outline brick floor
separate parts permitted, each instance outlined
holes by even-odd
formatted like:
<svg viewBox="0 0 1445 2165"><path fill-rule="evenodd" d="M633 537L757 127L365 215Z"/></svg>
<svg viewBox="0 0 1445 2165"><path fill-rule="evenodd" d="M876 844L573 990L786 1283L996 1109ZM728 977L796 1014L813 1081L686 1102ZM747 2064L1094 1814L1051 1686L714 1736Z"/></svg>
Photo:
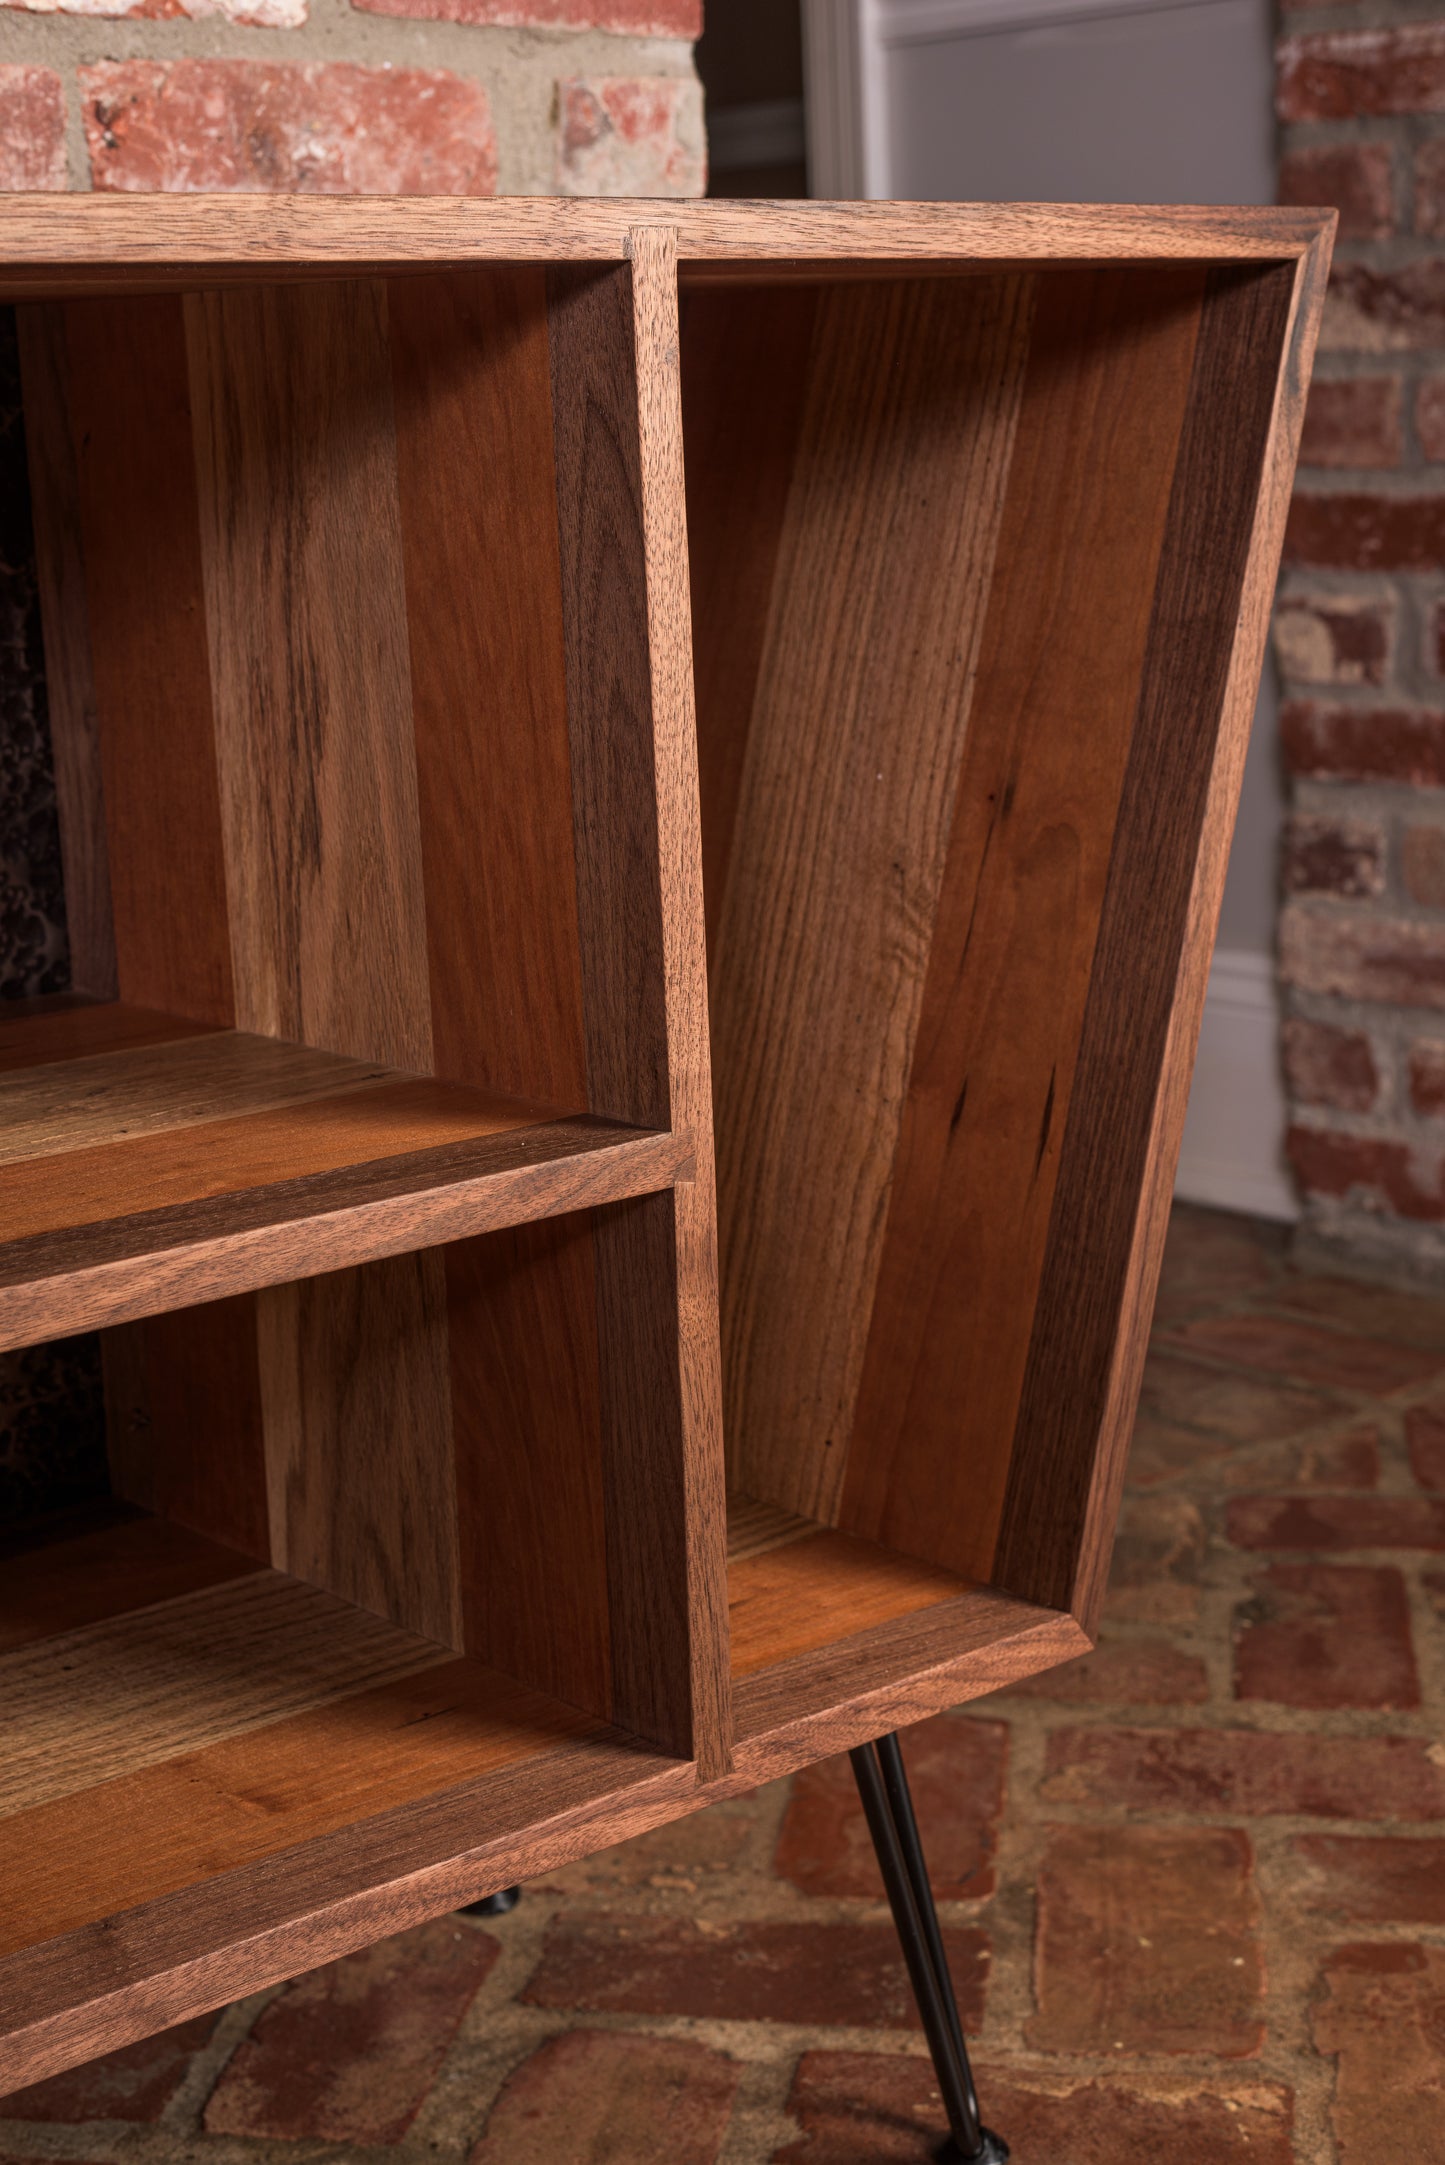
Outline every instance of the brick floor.
<svg viewBox="0 0 1445 2165"><path fill-rule="evenodd" d="M1278 1233L1235 1217L1176 1212L1101 1651L1031 1686L926 1726L909 1746L977 2055L986 2115L1032 2165L1445 2165L1445 1301L1295 1272ZM851 2165L928 2159L940 2128L938 2097L908 2003L844 1767L834 1764L548 1876L506 1918L447 1920L0 2103L0 2165L323 2165Z"/></svg>

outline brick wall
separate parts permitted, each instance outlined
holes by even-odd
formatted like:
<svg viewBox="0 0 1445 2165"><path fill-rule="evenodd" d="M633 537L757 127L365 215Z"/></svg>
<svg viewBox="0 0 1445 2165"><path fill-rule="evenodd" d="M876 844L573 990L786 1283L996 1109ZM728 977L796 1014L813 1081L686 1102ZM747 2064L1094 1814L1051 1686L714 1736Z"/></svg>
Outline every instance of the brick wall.
<svg viewBox="0 0 1445 2165"><path fill-rule="evenodd" d="M0 188L301 190L306 192L515 193L683 195L702 193L705 176L701 93L693 70L691 42L701 29L701 0L0 0Z"/></svg>
<svg viewBox="0 0 1445 2165"><path fill-rule="evenodd" d="M1288 1148L1305 1204L1304 1244L1409 1270L1436 1269L1445 1261L1445 10L1418 5L1296 6L1284 1L1277 57L1283 199L1337 204L1342 220L1276 620L1276 649L1286 694L1281 727L1294 807L1285 840L1280 956L1285 991L1284 1058L1294 1117Z"/></svg>

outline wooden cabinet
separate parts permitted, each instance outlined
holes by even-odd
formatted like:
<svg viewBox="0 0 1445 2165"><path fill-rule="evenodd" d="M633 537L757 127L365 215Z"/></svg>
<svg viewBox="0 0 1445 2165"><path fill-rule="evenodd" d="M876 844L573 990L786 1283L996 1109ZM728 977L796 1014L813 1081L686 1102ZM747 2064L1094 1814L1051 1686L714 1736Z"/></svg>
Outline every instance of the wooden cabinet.
<svg viewBox="0 0 1445 2165"><path fill-rule="evenodd" d="M6 1530L0 1594L0 2083L10 2087L1085 1648L1103 1580L1328 253L1330 220L1313 213L91 197L5 201L0 278L20 310L25 403L77 993L0 1016L0 1344L102 1330L114 1506L82 1523Z"/></svg>

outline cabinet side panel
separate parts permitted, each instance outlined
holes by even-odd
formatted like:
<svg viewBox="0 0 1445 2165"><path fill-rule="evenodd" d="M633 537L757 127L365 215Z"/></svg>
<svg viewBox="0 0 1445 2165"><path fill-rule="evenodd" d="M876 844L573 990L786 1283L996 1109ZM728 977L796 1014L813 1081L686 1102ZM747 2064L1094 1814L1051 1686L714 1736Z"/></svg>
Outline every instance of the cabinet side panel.
<svg viewBox="0 0 1445 2165"><path fill-rule="evenodd" d="M747 1492L825 1521L837 1515L887 1200L1026 357L1034 281L1008 277L833 287L820 296L804 418L781 539L712 972L725 1401L731 1476Z"/></svg>
<svg viewBox="0 0 1445 2165"><path fill-rule="evenodd" d="M445 1249L465 1649L504 1671L605 1719L611 1716L610 1635L592 1217L584 1214L548 1219Z"/></svg>
<svg viewBox="0 0 1445 2165"><path fill-rule="evenodd" d="M202 574L191 411L181 300L163 297L77 302L65 307L71 409L108 842L119 997L223 1026L235 1021Z"/></svg>
<svg viewBox="0 0 1445 2165"><path fill-rule="evenodd" d="M444 1259L429 1249L256 1294L272 1560L277 1568L310 1581L423 1636L460 1649L463 1637L453 1468Z"/></svg>
<svg viewBox="0 0 1445 2165"><path fill-rule="evenodd" d="M186 298L223 817L239 1026L420 1072L432 1065L427 953L385 300L381 281L204 292Z"/></svg>
<svg viewBox="0 0 1445 2165"><path fill-rule="evenodd" d="M416 743L435 1073L575 1110L586 1105L586 1089L545 280L540 268L496 268L392 281L387 289Z"/></svg>
<svg viewBox="0 0 1445 2165"><path fill-rule="evenodd" d="M706 927L710 951L716 944L772 589L801 423L818 289L778 285L753 289L692 291L681 300L681 354Z"/></svg>
<svg viewBox="0 0 1445 2165"><path fill-rule="evenodd" d="M1215 812L1222 842L1230 829L1262 647L1253 652L1249 684L1226 706L1290 311L1294 267L1219 270L1210 273L1150 628L1141 693L1100 925L1074 1091L1065 1133L994 1569L995 1582L1028 1598L1068 1607L1097 1560L1082 1554L1098 1458L1120 1464L1134 1405L1115 1396L1110 1435L1102 1433L1119 1339L1134 1329L1121 1304L1131 1281L1146 1307L1153 1291L1130 1279L1132 1246L1154 1133L1154 1111L1170 1034L1213 774L1220 760L1234 784ZM1207 955L1220 894L1217 881L1210 909L1191 931L1198 960ZM1271 577L1280 542L1276 526L1262 578ZM1172 1173L1178 1127L1159 1161ZM1113 1528L1095 1524L1096 1546L1105 1550Z"/></svg>
<svg viewBox="0 0 1445 2165"><path fill-rule="evenodd" d="M1203 272L1111 270L1044 274L907 1096L848 1465L843 1526L981 1581L989 1577L1076 1062L1198 329Z"/></svg>
<svg viewBox="0 0 1445 2165"><path fill-rule="evenodd" d="M103 1000L118 996L100 745L80 518L79 483L69 406L69 370L64 307L50 304L21 307L16 311L38 583L44 632L46 686L58 806L72 987Z"/></svg>

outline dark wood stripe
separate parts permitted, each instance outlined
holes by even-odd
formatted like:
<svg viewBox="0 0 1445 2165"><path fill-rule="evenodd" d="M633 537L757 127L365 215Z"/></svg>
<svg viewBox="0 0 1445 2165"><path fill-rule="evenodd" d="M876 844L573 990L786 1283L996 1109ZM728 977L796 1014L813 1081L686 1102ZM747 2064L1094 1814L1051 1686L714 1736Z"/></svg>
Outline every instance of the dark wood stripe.
<svg viewBox="0 0 1445 2165"><path fill-rule="evenodd" d="M1083 1534L1123 1296L1233 647L1292 293L1293 269L1214 270L1209 279L1134 732L1016 1432L993 1577L1012 1592L1059 1608L1074 1602Z"/></svg>
<svg viewBox="0 0 1445 2165"><path fill-rule="evenodd" d="M194 447L182 300L168 296L73 303L66 310L71 395L104 789L119 990L122 1000L227 1026L236 1020L215 747Z"/></svg>
<svg viewBox="0 0 1445 2165"><path fill-rule="evenodd" d="M1190 269L1053 272L1041 278L1030 354L896 1159L847 1468L840 1525L983 1582L989 1577L1120 801L1200 317L1204 276Z"/></svg>

